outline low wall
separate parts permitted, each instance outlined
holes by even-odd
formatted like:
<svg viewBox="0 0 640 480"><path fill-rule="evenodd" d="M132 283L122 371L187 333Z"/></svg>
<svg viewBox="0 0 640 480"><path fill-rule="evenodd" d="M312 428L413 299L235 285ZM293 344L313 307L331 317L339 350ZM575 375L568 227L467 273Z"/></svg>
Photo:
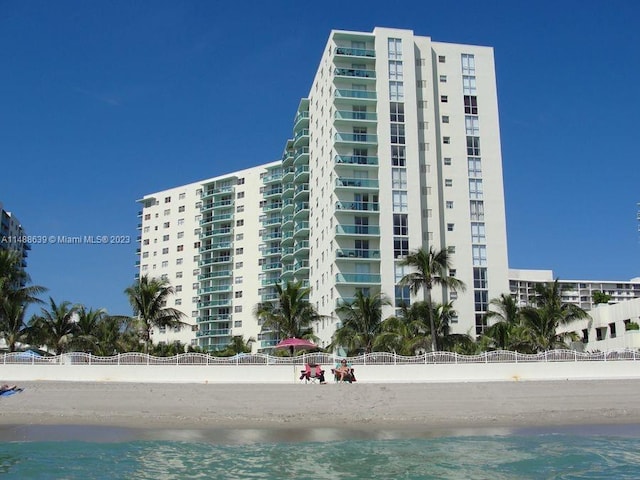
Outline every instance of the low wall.
<svg viewBox="0 0 640 480"><path fill-rule="evenodd" d="M0 365L0 378L2 382L51 381L185 383L299 383L300 365L76 365L70 364L30 365L30 364ZM507 381L600 379L625 379L640 378L640 364L636 361L613 361L573 362L560 362L459 364L354 365L358 382L375 383L482 382ZM331 382L330 367L325 366L327 380Z"/></svg>

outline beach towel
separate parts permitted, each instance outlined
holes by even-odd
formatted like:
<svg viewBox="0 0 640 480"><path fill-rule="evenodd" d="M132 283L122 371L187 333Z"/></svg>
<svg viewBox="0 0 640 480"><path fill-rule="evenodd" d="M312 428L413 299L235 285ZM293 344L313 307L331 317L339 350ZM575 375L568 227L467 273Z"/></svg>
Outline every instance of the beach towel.
<svg viewBox="0 0 640 480"><path fill-rule="evenodd" d="M17 393L20 393L24 390L21 388L18 389L10 390L5 391L0 393L0 396L10 396Z"/></svg>

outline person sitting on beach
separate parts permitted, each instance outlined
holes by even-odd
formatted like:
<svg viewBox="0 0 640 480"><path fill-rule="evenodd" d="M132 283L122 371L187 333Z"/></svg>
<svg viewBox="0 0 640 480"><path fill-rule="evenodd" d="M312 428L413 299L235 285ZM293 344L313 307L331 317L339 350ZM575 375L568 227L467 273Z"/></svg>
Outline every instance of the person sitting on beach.
<svg viewBox="0 0 640 480"><path fill-rule="evenodd" d="M11 391L17 391L15 392L22 391L22 388L18 388L17 385L13 385L11 386L7 384L4 384L0 386L0 394L3 393Z"/></svg>
<svg viewBox="0 0 640 480"><path fill-rule="evenodd" d="M348 365L346 360L344 358L337 367L333 370L336 380L343 381L347 381L351 383L355 379L353 373L353 369Z"/></svg>

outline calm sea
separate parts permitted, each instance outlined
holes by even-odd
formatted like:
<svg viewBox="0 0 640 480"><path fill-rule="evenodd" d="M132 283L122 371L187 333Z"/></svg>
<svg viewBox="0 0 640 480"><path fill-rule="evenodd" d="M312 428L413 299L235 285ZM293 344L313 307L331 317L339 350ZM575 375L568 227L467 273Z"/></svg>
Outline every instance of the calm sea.
<svg viewBox="0 0 640 480"><path fill-rule="evenodd" d="M301 479L542 479L640 479L640 429L636 426L625 427L585 427L557 430L525 430L494 434L457 433L453 436L411 433L404 439L401 432L313 431L308 430L281 432L253 430L233 431L172 431L156 432L146 440L142 434L112 429L92 429L73 427L55 427L3 430L0 446L0 474L2 478L29 479ZM59 441L38 440L38 430L43 437L56 434ZM28 441L7 441L7 436L28 437ZM90 432L100 438L99 442L86 440Z"/></svg>

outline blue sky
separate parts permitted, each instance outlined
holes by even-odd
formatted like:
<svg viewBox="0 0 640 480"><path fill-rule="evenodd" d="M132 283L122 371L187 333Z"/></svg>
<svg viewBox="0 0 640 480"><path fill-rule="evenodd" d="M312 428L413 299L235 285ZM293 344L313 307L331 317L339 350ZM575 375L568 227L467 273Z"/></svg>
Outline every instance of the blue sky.
<svg viewBox="0 0 640 480"><path fill-rule="evenodd" d="M428 2L246 1L0 1L0 201L21 220L29 235L130 235L133 241L127 245L34 245L29 258L29 271L35 284L47 286L56 301L68 300L122 315L131 312L122 290L133 282L139 205L134 201L146 194L274 160L280 157L300 98L307 94L331 28L370 31L376 26L406 28L437 41L489 45L495 49L500 111L510 264L511 268L551 269L562 279L628 280L639 275L640 239L636 217L640 171L633 140L640 104L636 86L640 77L640 1L484 1Z"/></svg>

